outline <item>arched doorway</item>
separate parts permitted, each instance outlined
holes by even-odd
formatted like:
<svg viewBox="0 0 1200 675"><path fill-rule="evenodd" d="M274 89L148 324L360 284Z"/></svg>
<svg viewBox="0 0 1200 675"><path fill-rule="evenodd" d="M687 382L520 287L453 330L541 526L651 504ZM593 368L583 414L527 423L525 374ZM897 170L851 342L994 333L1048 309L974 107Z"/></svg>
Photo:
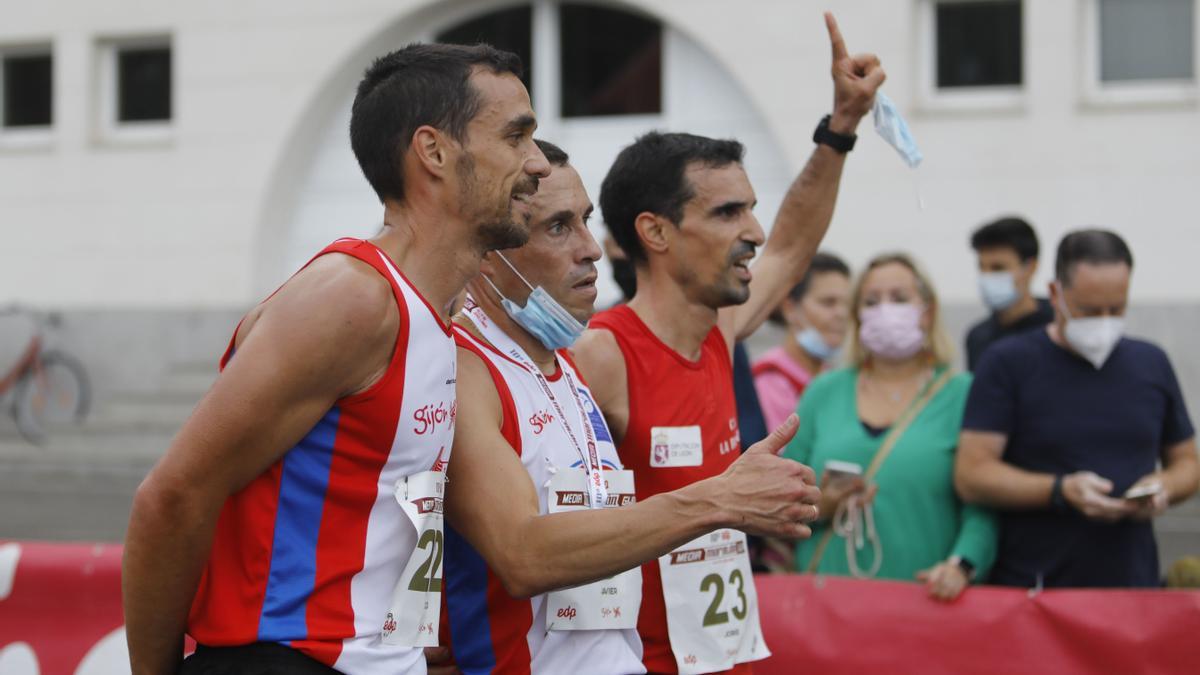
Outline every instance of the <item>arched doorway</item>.
<svg viewBox="0 0 1200 675"><path fill-rule="evenodd" d="M538 0L524 3L477 3L425 10L377 36L328 81L294 135L274 177L256 260L258 293L274 287L336 236L371 236L380 226L380 207L351 153L347 133L354 86L372 57L413 40L475 41L481 38L524 55L527 60L527 79L539 121L539 136L564 147L596 202L601 181L617 152L640 134L655 128L739 139L747 146L746 168L759 196L758 218L768 227L793 175L784 154L742 88L703 46L659 18L625 5ZM606 262L601 262L600 306L618 297ZM592 224L598 238L605 236L601 217Z"/></svg>

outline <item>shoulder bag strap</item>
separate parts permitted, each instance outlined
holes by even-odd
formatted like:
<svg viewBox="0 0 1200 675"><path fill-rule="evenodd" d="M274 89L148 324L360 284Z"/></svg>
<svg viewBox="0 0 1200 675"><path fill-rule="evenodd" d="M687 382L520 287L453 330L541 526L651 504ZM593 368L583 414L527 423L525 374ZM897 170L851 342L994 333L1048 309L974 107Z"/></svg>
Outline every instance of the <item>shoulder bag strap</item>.
<svg viewBox="0 0 1200 675"><path fill-rule="evenodd" d="M869 481L874 477L904 432L927 405L954 375L953 369L947 367L944 372L929 385L925 390L901 416L893 426L876 452L864 475L864 479ZM807 573L815 573L834 532L831 524L823 533L807 568Z"/></svg>

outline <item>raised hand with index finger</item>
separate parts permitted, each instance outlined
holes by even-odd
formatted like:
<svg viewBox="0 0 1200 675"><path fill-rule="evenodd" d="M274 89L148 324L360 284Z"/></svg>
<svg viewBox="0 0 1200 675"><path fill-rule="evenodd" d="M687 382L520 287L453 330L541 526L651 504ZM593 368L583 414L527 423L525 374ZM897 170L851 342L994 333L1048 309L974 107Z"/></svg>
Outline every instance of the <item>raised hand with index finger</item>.
<svg viewBox="0 0 1200 675"><path fill-rule="evenodd" d="M886 79L886 75L877 56L869 53L850 55L836 20L829 11L824 16L831 43L832 55L831 71L834 82L834 106L829 128L836 133L849 135L854 133L859 122L872 108L876 92Z"/></svg>

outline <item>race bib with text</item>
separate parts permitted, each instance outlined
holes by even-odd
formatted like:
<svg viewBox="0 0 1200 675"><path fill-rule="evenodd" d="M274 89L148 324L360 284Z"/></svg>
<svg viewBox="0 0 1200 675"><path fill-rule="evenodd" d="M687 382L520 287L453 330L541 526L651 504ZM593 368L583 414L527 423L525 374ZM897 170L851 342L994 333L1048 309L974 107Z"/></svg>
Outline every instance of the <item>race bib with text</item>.
<svg viewBox="0 0 1200 675"><path fill-rule="evenodd" d="M746 546L746 535L739 530L722 529L700 537L659 558L670 642L681 674L688 675L726 670L738 663L759 660L770 656L760 629L756 593Z"/></svg>
<svg viewBox="0 0 1200 675"><path fill-rule="evenodd" d="M445 471L425 471L397 481L395 496L404 513L414 525L417 535L416 546L393 592L392 600L382 628L382 640L388 644L418 647L437 646L441 604L444 539L443 530L443 502L445 479Z"/></svg>
<svg viewBox="0 0 1200 675"><path fill-rule="evenodd" d="M580 586L548 593L546 603L546 630L595 630L636 628L642 594L642 576L640 566L608 578ZM550 513L556 513L590 508L585 471L575 468L560 471L552 477L548 489L548 509ZM602 472L607 485L607 509L635 502L633 471L626 470Z"/></svg>

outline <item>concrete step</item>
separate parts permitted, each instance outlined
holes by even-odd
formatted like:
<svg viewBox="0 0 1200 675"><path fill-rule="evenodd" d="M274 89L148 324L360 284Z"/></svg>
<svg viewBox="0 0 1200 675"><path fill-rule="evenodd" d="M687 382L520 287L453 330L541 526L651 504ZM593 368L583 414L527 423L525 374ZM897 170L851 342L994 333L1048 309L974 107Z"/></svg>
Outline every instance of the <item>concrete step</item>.
<svg viewBox="0 0 1200 675"><path fill-rule="evenodd" d="M162 391L166 392L191 394L198 400L202 394L208 391L217 377L218 372L210 363L201 368L188 366L184 367L172 367L163 379L161 386Z"/></svg>
<svg viewBox="0 0 1200 675"><path fill-rule="evenodd" d="M177 431L192 413L199 399L162 397L158 399L148 397L144 400L125 398L115 398L101 403L75 431L82 433L112 433L154 431ZM73 433L73 428L69 426L61 430L67 433Z"/></svg>
<svg viewBox="0 0 1200 675"><path fill-rule="evenodd" d="M150 407L162 404L184 404L195 405L203 396L207 390L163 389L141 391L127 391L107 392L99 401L98 409L110 405L127 405L135 407Z"/></svg>
<svg viewBox="0 0 1200 675"><path fill-rule="evenodd" d="M215 353L210 355L206 355L202 358L189 358L173 360L169 363L168 368L171 371L203 373L205 372L213 374L215 376L219 368L219 362L221 354Z"/></svg>
<svg viewBox="0 0 1200 675"><path fill-rule="evenodd" d="M47 463L78 466L85 469L115 466L131 463L153 463L165 452L174 436L175 430L150 430L137 433L99 433L80 431L76 433L66 433L56 432L48 436L42 445L34 445L17 434L14 430L0 429L0 470L16 464Z"/></svg>
<svg viewBox="0 0 1200 675"><path fill-rule="evenodd" d="M80 425L68 422L51 426L48 430L48 438L90 437L105 440L113 437L130 436L140 436L145 434L164 435L172 435L178 431L190 413L192 407L174 407L164 406L154 410L132 411L117 408L101 410L89 415ZM19 437L19 435L11 419L0 420L0 443L7 436Z"/></svg>
<svg viewBox="0 0 1200 675"><path fill-rule="evenodd" d="M92 463L30 460L22 462L0 461L0 538L77 541L119 541L123 538L136 488L151 466L150 462Z"/></svg>

